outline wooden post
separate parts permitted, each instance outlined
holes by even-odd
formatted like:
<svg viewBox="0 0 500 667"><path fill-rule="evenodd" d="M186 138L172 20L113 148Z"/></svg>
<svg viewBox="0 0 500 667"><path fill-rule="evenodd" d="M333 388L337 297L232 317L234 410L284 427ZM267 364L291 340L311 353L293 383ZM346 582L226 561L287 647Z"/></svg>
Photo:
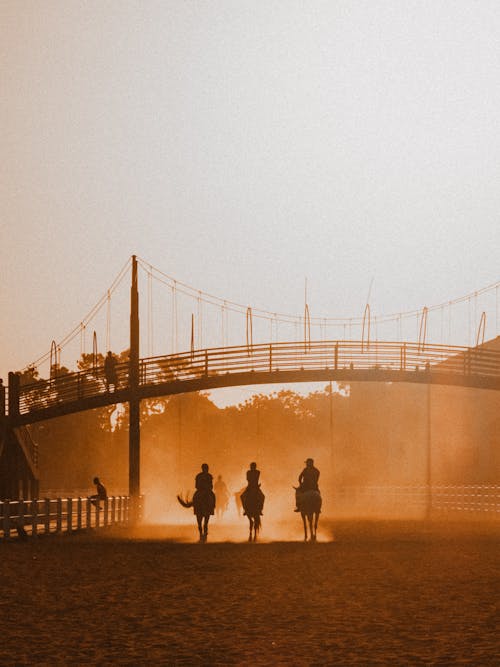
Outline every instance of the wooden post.
<svg viewBox="0 0 500 667"><path fill-rule="evenodd" d="M56 531L57 533L61 532L62 528L62 500L61 498L57 498L56 503Z"/></svg>
<svg viewBox="0 0 500 667"><path fill-rule="evenodd" d="M116 522L116 518L115 514L116 510L116 498L114 495L111 499L111 524L115 524Z"/></svg>
<svg viewBox="0 0 500 667"><path fill-rule="evenodd" d="M73 531L73 521L72 523L73 515L73 503L72 498L68 498L67 501L67 532L70 533Z"/></svg>
<svg viewBox="0 0 500 667"><path fill-rule="evenodd" d="M44 501L44 532L47 534L51 533L50 532L50 522L51 502L49 498L45 498Z"/></svg>
<svg viewBox="0 0 500 667"><path fill-rule="evenodd" d="M139 299L138 288L137 260L135 254L132 258L132 273L130 307L130 347L129 370L129 389L130 393L129 410L129 493L136 501L140 494L140 410L139 387Z"/></svg>
<svg viewBox="0 0 500 667"><path fill-rule="evenodd" d="M31 502L31 508L32 530L32 536L37 536L38 532L38 500L34 499Z"/></svg>
<svg viewBox="0 0 500 667"><path fill-rule="evenodd" d="M95 528L98 529L100 525L100 518L99 514L100 510L100 503L99 499L96 499L95 510Z"/></svg>
<svg viewBox="0 0 500 667"><path fill-rule="evenodd" d="M18 502L18 526L23 529L24 529L25 516L25 512L24 499L20 499Z"/></svg>
<svg viewBox="0 0 500 667"><path fill-rule="evenodd" d="M6 415L6 389L4 385L3 386L3 381L0 377L0 419L3 419Z"/></svg>
<svg viewBox="0 0 500 667"><path fill-rule="evenodd" d="M430 519L432 511L432 461L431 438L431 385L429 382L427 385L427 439L426 474L427 493L426 512L426 518Z"/></svg>
<svg viewBox="0 0 500 667"><path fill-rule="evenodd" d="M91 528L91 503L88 497L86 499L86 527L87 529Z"/></svg>
<svg viewBox="0 0 500 667"><path fill-rule="evenodd" d="M8 411L9 417L14 417L19 415L20 411L20 377L18 373L9 372L8 377Z"/></svg>
<svg viewBox="0 0 500 667"><path fill-rule="evenodd" d="M11 501L7 500L3 502L3 528L4 538L7 539L10 537L10 502Z"/></svg>
<svg viewBox="0 0 500 667"><path fill-rule="evenodd" d="M82 528L82 498L78 496L77 503L77 530L81 530Z"/></svg>
<svg viewBox="0 0 500 667"><path fill-rule="evenodd" d="M104 501L104 522L103 522L105 527L108 526L108 500L107 497Z"/></svg>

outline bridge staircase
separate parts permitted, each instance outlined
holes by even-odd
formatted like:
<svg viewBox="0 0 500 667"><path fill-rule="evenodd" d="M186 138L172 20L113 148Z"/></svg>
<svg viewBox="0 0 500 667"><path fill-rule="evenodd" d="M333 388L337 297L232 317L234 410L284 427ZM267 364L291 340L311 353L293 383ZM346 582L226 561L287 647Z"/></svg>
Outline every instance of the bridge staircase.
<svg viewBox="0 0 500 667"><path fill-rule="evenodd" d="M4 423L1 428L0 439L0 499L21 499L28 500L37 498L39 489L38 450L38 446L32 436L28 426L11 427L8 423Z"/></svg>

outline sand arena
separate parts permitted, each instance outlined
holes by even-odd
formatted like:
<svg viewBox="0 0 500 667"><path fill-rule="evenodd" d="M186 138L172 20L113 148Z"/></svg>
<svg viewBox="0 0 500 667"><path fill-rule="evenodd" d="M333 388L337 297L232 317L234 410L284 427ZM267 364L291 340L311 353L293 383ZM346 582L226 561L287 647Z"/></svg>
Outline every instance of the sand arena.
<svg viewBox="0 0 500 667"><path fill-rule="evenodd" d="M228 541L226 529L213 525L207 545L197 545L193 522L180 526L146 526L133 533L115 530L108 533L53 536L3 544L1 561L3 642L0 647L0 665L343 665L450 664L492 665L500 663L498 617L500 525L403 522L345 522L323 526L316 544L303 544L299 527L287 541L270 534L270 525L258 544L245 543L245 524L234 527L233 541Z"/></svg>

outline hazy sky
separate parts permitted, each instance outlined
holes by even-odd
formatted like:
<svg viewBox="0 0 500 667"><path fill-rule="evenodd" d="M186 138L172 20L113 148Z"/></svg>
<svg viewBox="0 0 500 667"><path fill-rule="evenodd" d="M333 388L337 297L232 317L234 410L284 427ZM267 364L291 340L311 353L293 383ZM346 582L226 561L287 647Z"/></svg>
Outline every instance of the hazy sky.
<svg viewBox="0 0 500 667"><path fill-rule="evenodd" d="M372 278L371 309L383 313L419 308L473 291L500 279L500 5L495 1L352 1L210 2L44 1L1 0L0 5L0 148L1 291L0 376L33 360L76 325L107 288L129 255L136 253L178 279L222 297L279 312L302 313L306 275L310 306L315 315L361 316Z"/></svg>

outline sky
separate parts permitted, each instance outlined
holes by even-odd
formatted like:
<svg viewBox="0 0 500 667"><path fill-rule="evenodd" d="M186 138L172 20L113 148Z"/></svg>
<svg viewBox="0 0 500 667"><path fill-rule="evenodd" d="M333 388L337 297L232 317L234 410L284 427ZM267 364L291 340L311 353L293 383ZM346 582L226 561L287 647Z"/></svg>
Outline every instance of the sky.
<svg viewBox="0 0 500 667"><path fill-rule="evenodd" d="M309 309L316 316L360 317L369 296L372 312L381 314L418 309L468 294L500 280L500 7L496 1L362 1L174 2L1 0L0 7L0 249L1 277L0 378L38 358L84 318L133 253L179 280L222 298L275 312L303 314L305 279ZM498 316L488 319L488 336L497 335Z"/></svg>

